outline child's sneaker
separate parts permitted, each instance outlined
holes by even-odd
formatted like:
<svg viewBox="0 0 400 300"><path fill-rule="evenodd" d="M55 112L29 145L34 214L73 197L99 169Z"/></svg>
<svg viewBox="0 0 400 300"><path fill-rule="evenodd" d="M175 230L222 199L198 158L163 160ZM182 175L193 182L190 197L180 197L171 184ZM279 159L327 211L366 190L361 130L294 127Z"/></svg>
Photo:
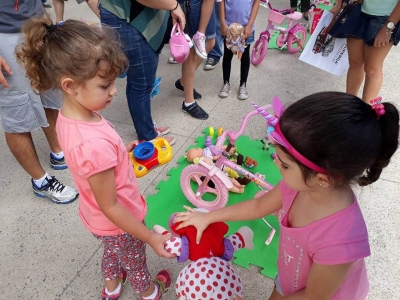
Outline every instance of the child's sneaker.
<svg viewBox="0 0 400 300"><path fill-rule="evenodd" d="M230 86L229 82L225 82L223 86L218 95L220 96L218 97L224 98L228 97L228 96L230 92Z"/></svg>
<svg viewBox="0 0 400 300"><path fill-rule="evenodd" d="M215 60L214 58L208 57L205 65L204 66L204 70L213 70L219 62L220 61Z"/></svg>
<svg viewBox="0 0 400 300"><path fill-rule="evenodd" d="M239 100L246 100L248 97L248 93L246 87L247 86L243 83L239 88L238 94L237 96Z"/></svg>
<svg viewBox="0 0 400 300"><path fill-rule="evenodd" d="M47 198L53 202L57 204L66 204L74 201L79 195L78 191L71 187L64 185L53 176L44 179L41 187L37 186L33 180L31 180L34 193L37 197Z"/></svg>
<svg viewBox="0 0 400 300"><path fill-rule="evenodd" d="M105 289L107 288L103 287L101 294L102 292L102 300L118 300L122 293L123 289L123 285L124 285L126 281L127 275L126 271L123 268L120 275L120 279L121 287L120 291L117 295L113 295L111 296L106 294Z"/></svg>
<svg viewBox="0 0 400 300"><path fill-rule="evenodd" d="M203 59L207 59L206 44L206 39L205 35L201 35L201 36L196 33L193 37L192 40L196 53L199 57Z"/></svg>
<svg viewBox="0 0 400 300"><path fill-rule="evenodd" d="M156 285L158 288L158 292L154 300L158 300L162 298L163 295L167 292L170 287L171 283L171 275L169 271L165 269L163 270L161 270L156 276L154 280L153 280ZM143 297L140 298L143 300Z"/></svg>
<svg viewBox="0 0 400 300"><path fill-rule="evenodd" d="M67 168L64 157L63 157L59 159L52 154L54 153L50 153L50 158L51 168L55 170L62 170Z"/></svg>

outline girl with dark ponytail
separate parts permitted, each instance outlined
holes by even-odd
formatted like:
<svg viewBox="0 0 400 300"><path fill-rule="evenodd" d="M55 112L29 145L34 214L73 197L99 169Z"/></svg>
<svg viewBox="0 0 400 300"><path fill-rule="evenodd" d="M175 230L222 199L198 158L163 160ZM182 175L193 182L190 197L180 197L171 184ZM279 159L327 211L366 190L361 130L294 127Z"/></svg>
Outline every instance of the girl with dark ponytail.
<svg viewBox="0 0 400 300"><path fill-rule="evenodd" d="M192 225L197 228L197 239L200 240L203 231L210 223L242 220L257 219L278 211L280 226L278 269L275 288L269 300L288 299L364 300L368 292L368 281L364 258L370 255L367 229L355 195L352 190L351 184L368 185L378 180L383 169L387 166L398 147L399 129L399 113L395 106L390 103L381 103L381 99L374 100L370 105L355 96L337 92L323 92L306 97L294 103L285 110L278 98L274 100L275 116L267 115L274 129L270 134L271 141L276 144L276 163L283 177L282 181L273 189L260 197L205 214L188 208L187 212L179 213L174 222L183 222L177 229Z"/></svg>

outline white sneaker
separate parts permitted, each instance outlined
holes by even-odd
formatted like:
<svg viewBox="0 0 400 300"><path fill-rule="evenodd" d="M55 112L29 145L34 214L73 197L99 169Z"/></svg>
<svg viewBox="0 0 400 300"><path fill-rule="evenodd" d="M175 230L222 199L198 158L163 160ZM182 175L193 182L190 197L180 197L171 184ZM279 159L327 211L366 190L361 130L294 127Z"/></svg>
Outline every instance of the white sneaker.
<svg viewBox="0 0 400 300"><path fill-rule="evenodd" d="M59 204L66 204L74 201L79 195L78 191L71 187L63 185L59 180L52 176L45 179L44 180L41 187L38 187L33 180L31 180L32 184L33 190L36 196L44 198L48 198L50 200L54 203Z"/></svg>
<svg viewBox="0 0 400 300"><path fill-rule="evenodd" d="M220 96L218 97L224 98L228 97L228 96L230 92L230 84L227 82L225 82L223 86L218 95Z"/></svg>
<svg viewBox="0 0 400 300"><path fill-rule="evenodd" d="M246 86L247 85L243 84L239 87L238 95L239 96L237 96L239 100L245 100L249 97Z"/></svg>

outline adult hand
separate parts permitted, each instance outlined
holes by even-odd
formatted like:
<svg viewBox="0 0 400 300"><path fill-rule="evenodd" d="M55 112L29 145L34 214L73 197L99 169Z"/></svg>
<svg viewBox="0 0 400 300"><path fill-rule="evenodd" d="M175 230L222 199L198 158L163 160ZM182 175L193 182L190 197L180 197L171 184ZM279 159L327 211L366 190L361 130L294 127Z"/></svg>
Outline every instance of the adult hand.
<svg viewBox="0 0 400 300"><path fill-rule="evenodd" d="M338 1L333 7L330 11L335 17L339 12L341 8L341 1Z"/></svg>
<svg viewBox="0 0 400 300"><path fill-rule="evenodd" d="M168 258L172 258L177 257L173 254L172 254L165 250L164 245L164 244L167 240L171 239L172 235L170 234L161 235L153 232L148 241L148 244L151 246L158 256Z"/></svg>
<svg viewBox="0 0 400 300"><path fill-rule="evenodd" d="M220 27L221 35L227 37L228 33L228 25L224 22L220 24Z"/></svg>
<svg viewBox="0 0 400 300"><path fill-rule="evenodd" d="M244 38L246 39L251 36L252 32L252 26L249 26L249 24L245 26L244 31Z"/></svg>
<svg viewBox="0 0 400 300"><path fill-rule="evenodd" d="M179 213L175 216L174 223L181 222L183 222L178 226L177 226L176 230L189 226L193 226L197 228L196 243L198 244L200 243L201 237L205 229L209 226L210 222L208 221L207 216L208 213L201 212L189 207L185 206L183 207L188 211Z"/></svg>
<svg viewBox="0 0 400 300"><path fill-rule="evenodd" d="M136 140L132 141L127 144L126 143L126 148L127 152L131 152L134 148L134 147L138 145L140 143Z"/></svg>
<svg viewBox="0 0 400 300"><path fill-rule="evenodd" d="M9 74L11 75L14 73L11 70L11 69L4 59L0 56L0 85L4 85L4 87L9 88L8 82L6 80L2 72L2 69Z"/></svg>
<svg viewBox="0 0 400 300"><path fill-rule="evenodd" d="M173 24L175 24L177 22L179 23L182 31L183 31L186 25L186 22L185 15L179 3L176 9L171 11L171 15L173 20Z"/></svg>
<svg viewBox="0 0 400 300"><path fill-rule="evenodd" d="M387 30L384 26L379 32L375 39L374 43L374 47L382 47L388 45L392 34L389 33L388 35Z"/></svg>

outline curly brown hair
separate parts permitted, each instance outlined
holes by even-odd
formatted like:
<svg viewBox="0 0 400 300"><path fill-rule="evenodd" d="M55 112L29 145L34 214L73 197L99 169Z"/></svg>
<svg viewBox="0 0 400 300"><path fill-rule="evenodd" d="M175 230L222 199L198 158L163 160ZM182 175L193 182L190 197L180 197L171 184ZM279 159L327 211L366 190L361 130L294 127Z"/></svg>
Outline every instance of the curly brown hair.
<svg viewBox="0 0 400 300"><path fill-rule="evenodd" d="M94 77L98 74L102 77L107 78L115 78L122 73L128 68L128 61L121 48L121 45L114 30L110 28L91 25L75 20L68 20L58 25L53 25L51 20L45 16L41 18L33 18L27 21L23 27L22 32L25 36L24 42L16 48L17 61L23 65L26 70L26 74L29 79L34 90L38 92L42 92L51 88L60 88L60 77L66 76L71 78L80 84L85 84L86 81Z"/></svg>

